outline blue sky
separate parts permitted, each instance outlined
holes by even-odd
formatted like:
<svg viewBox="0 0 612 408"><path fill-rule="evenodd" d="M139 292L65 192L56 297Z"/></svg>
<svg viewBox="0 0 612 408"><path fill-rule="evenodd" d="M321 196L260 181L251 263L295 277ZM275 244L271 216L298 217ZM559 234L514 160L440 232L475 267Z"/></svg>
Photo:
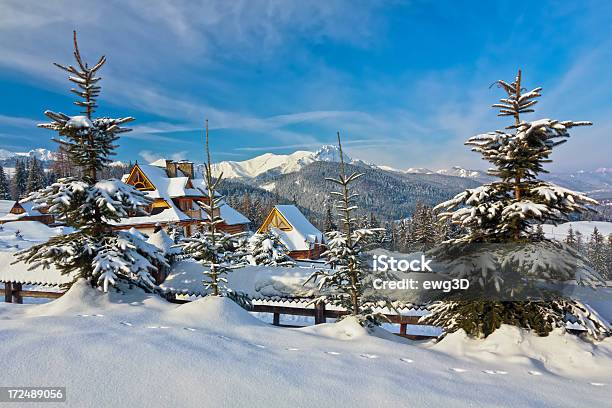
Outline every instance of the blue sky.
<svg viewBox="0 0 612 408"><path fill-rule="evenodd" d="M553 155L555 171L612 167L612 103L612 42L612 2L553 2L361 1L224 0L155 2L138 1L74 2L69 1L27 2L9 0L0 3L0 149L24 150L36 147L54 148L49 131L33 127L45 119L42 112L49 109L76 115L65 74L50 63L71 63L71 30L78 30L82 54L92 62L102 53L107 56L99 116L135 116L134 131L121 137L118 159L147 160L161 156L202 160L203 119L209 118L215 160L242 160L267 152L281 153L313 149L322 144L333 143L337 129L343 133L350 156L399 168L465 166L481 169L487 165L462 144L471 135L507 126L507 119L497 118L490 106L502 94L490 84L499 79L511 80L519 67L523 69L526 87L544 86L543 96L532 118L549 117L566 120L592 120L594 127L576 129L573 138Z"/></svg>

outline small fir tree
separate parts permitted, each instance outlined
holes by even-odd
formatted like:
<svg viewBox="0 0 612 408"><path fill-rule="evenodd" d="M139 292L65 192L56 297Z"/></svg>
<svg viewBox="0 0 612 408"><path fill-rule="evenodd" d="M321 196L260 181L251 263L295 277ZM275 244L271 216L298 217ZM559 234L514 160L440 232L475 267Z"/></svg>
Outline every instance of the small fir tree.
<svg viewBox="0 0 612 408"><path fill-rule="evenodd" d="M272 231L267 231L263 233L256 233L249 238L247 248L247 256L248 260L251 265L284 266L293 266L296 264L288 254L287 248L283 245L278 236Z"/></svg>
<svg viewBox="0 0 612 408"><path fill-rule="evenodd" d="M338 178L325 179L339 186L341 191L331 193L337 200L336 207L339 213L342 229L326 233L328 248L322 255L327 259L328 270L317 270L305 282L318 282L318 287L324 294L313 301L314 303L328 301L337 306L344 308L364 326L379 324L379 316L373 313L371 306L364 298L364 280L367 274L362 258L362 253L377 235L378 229L356 228L357 220L353 214L357 209L354 201L358 194L352 192L352 184L363 174L355 172L347 176L339 131L337 135L340 160L340 173Z"/></svg>
<svg viewBox="0 0 612 408"><path fill-rule="evenodd" d="M504 323L533 330L544 336L556 327L563 327L566 314L574 315L593 337L602 337L610 332L609 324L594 313L580 313L584 305L556 294L551 299L518 301L508 300L528 289L537 289L534 283L540 278L557 281L577 280L581 283L597 284L601 279L570 247L559 242L546 240L532 228L532 224L564 222L571 213L588 213L597 202L581 194L541 180L538 175L546 172L542 165L551 161L549 157L554 148L567 140L571 128L592 123L542 119L527 123L520 118L523 113L532 112L537 99L541 94L541 87L524 93L520 69L514 82L497 81L507 96L493 106L499 109L499 116L512 116L515 122L504 131L496 131L470 138L466 143L494 166L488 174L499 179L461 193L452 199L437 206L442 221L449 220L463 229L465 233L438 252L442 260L446 257L451 267L448 273L455 277L468 277L473 286L502 296L471 300L456 300L434 303L430 314L421 320L427 323L442 326L449 332L462 328L472 335L480 337L487 336Z"/></svg>
<svg viewBox="0 0 612 408"><path fill-rule="evenodd" d="M4 167L0 166L0 200L10 200L11 198L9 183L3 168Z"/></svg>
<svg viewBox="0 0 612 408"><path fill-rule="evenodd" d="M15 167L15 173L12 179L13 183L13 199L18 201L26 194L27 186L27 171L24 162L21 160L17 160Z"/></svg>
<svg viewBox="0 0 612 408"><path fill-rule="evenodd" d="M154 286L152 275L157 269L154 265L167 265L164 256L153 246L143 241L138 235L125 231L114 231L111 225L132 212L138 213L152 202L143 193L117 180L98 180L98 171L109 163L119 134L130 130L120 126L134 119L130 117L117 119L92 117L97 106L96 101L100 91L98 71L105 64L105 57L101 57L96 65L90 66L83 62L78 48L76 32L74 32L74 56L77 66L54 64L70 74L69 80L77 86L71 91L81 98L74 103L83 108L82 115L71 116L46 110L45 115L54 121L38 126L58 132L59 137L54 140L65 148L72 161L83 168L83 176L64 178L41 190L32 193L27 199L36 202L35 208L54 214L57 220L74 229L72 233L51 238L48 242L34 246L18 255L17 260L29 264L30 268L56 266L63 274L73 274L75 279L82 278L88 280L92 286L102 286L105 292L119 281L126 281L151 290Z"/></svg>
<svg viewBox="0 0 612 408"><path fill-rule="evenodd" d="M184 253L191 256L205 267L203 283L204 287L212 296L228 296L244 307L249 302L244 296L232 291L227 285L227 275L233 266L234 256L233 251L236 247L236 241L242 234L231 235L217 228L223 221L220 216L220 207L224 198L217 191L223 177L222 171L215 177L213 173L209 144L208 120L206 120L205 131L205 142L206 162L204 166L204 178L206 185L206 201L200 204L205 212L207 220L203 224L202 231L198 232L192 236L183 239L180 244Z"/></svg>
<svg viewBox="0 0 612 408"><path fill-rule="evenodd" d="M26 193L29 194L33 192L37 191L41 189L47 185L44 170L39 160L35 157L31 157L29 162L28 173L26 184Z"/></svg>
<svg viewBox="0 0 612 408"><path fill-rule="evenodd" d="M586 249L587 253L587 257L592 264L595 270L599 272L600 274L605 275L607 269L606 258L605 249L606 251L605 243L605 239L595 226L591 235Z"/></svg>

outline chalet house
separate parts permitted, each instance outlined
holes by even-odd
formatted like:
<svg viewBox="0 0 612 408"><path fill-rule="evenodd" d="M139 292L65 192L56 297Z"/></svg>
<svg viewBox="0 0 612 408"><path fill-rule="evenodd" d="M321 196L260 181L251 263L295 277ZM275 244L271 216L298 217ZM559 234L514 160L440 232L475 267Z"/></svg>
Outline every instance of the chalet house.
<svg viewBox="0 0 612 408"><path fill-rule="evenodd" d="M321 253L325 250L324 234L311 224L297 207L293 205L277 205L271 211L257 232L262 233L271 230L277 234L281 242L288 248L290 256L295 259L317 259L321 257Z"/></svg>
<svg viewBox="0 0 612 408"><path fill-rule="evenodd" d="M45 213L33 209L34 203L30 202L21 202L10 200L0 200L0 224L16 221L38 221L47 225L54 223L54 217L50 214Z"/></svg>
<svg viewBox="0 0 612 408"><path fill-rule="evenodd" d="M171 224L183 226L186 236L190 235L201 227L202 221L208 219L207 213L199 206L208 202L205 180L200 178L195 178L193 162L160 159L149 164L135 164L129 173L123 176L122 181L147 194L153 201L149 208L145 209L149 215L136 215L122 219L114 228L119 229L129 229L133 227L149 235L153 233L156 225L166 227ZM222 202L219 209L219 215L223 222L218 224L218 228L229 233L248 232L250 220L227 204Z"/></svg>

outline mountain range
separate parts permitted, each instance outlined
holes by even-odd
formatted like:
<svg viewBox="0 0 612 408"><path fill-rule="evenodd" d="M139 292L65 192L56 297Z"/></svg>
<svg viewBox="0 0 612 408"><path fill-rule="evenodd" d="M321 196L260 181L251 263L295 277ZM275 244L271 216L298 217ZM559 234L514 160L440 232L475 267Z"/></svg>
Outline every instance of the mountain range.
<svg viewBox="0 0 612 408"><path fill-rule="evenodd" d="M4 149L0 149L0 164L4 167L13 167L17 160L21 160L28 159L34 157L43 162L43 164L47 164L54 160L54 153L47 149L41 148L37 148L24 152L17 152L11 151Z"/></svg>

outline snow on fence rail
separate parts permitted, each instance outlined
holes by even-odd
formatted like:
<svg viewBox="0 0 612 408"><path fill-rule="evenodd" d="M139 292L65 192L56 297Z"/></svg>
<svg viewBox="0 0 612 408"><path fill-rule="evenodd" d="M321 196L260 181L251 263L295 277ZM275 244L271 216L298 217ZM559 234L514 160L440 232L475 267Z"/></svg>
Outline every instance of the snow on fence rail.
<svg viewBox="0 0 612 408"><path fill-rule="evenodd" d="M326 308L325 304L321 302L312 307L297 307L275 304L279 300L270 300L270 304L266 304L266 299L257 299L257 303L252 304L251 312L273 314L272 324L276 326L287 327L301 327L301 326L282 324L280 322L281 315L301 316L308 317L314 317L314 323L317 324L325 323L329 317L331 319L336 319L348 313L344 310L332 309ZM5 302L10 303L22 303L25 297L56 299L62 296L64 292L29 290L24 290L20 283L4 282L5 287L0 290L0 295L4 296ZM411 334L406 333L408 325L423 325L418 321L422 313L408 315L384 313L390 323L399 324L399 332L393 334L413 340L421 340L438 337L433 335ZM178 299L170 296L167 300L172 303L181 304L188 303L192 300L186 299ZM287 302L302 304L305 300L292 299ZM417 309L412 311L420 311L425 312L425 309Z"/></svg>
<svg viewBox="0 0 612 408"><path fill-rule="evenodd" d="M281 324L280 319L281 315L301 316L308 317L314 317L314 324L326 323L327 318L336 319L349 313L344 310L327 308L325 303L321 302L317 303L314 307L301 307L287 306L275 304L266 304L266 299L256 299L257 303L253 303L249 311L259 313L268 313L273 315L272 325L286 327L304 327L302 326ZM399 324L399 332L393 334L413 340L420 340L436 338L438 335L408 334L407 331L408 325L424 325L419 322L419 318L426 312L425 308L410 309L417 312L416 314L408 315L389 313L383 313L392 324ZM169 297L168 301L179 304L189 303L192 300ZM310 299L294 299L288 301L292 303L302 303ZM274 299L269 302L274 303Z"/></svg>

